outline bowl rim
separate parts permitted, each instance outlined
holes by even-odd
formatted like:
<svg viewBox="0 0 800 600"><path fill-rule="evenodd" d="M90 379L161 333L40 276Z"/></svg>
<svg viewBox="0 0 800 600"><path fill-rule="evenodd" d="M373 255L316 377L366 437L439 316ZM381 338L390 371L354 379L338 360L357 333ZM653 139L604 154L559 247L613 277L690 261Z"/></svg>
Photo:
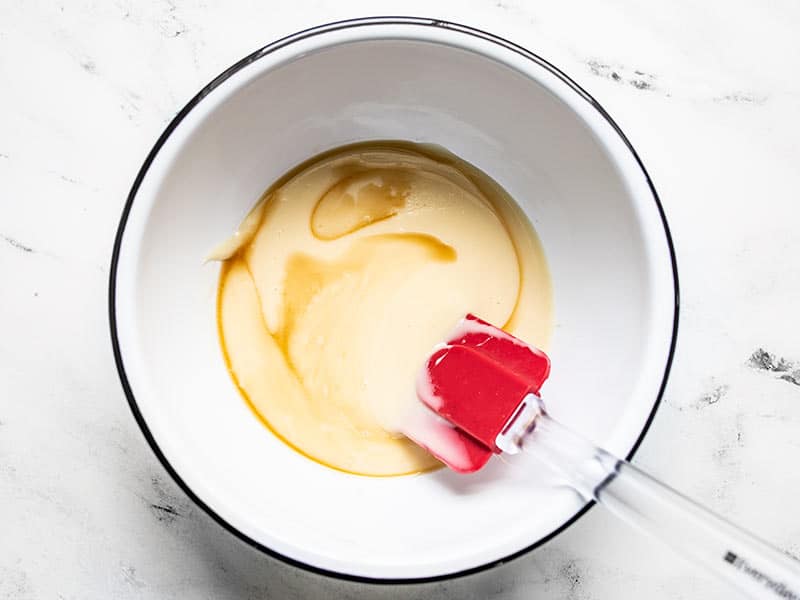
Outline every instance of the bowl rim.
<svg viewBox="0 0 800 600"><path fill-rule="evenodd" d="M567 521L547 535L528 546L503 558L456 572L416 578L384 578L355 575L318 567L284 555L258 542L237 529L208 506L186 483L168 461L151 432L139 408L126 374L118 337L116 313L116 280L123 236L131 209L139 189L151 165L162 146L191 110L216 88L233 75L257 60L279 49L298 41L322 34L349 29L379 25L408 25L447 29L493 43L532 61L564 82L585 100L611 126L635 160L646 180L663 226L672 271L674 298L673 324L669 349L661 382L650 412L635 442L625 458L629 460L633 457L649 429L661 402L669 376L676 348L680 306L677 261L671 233L661 201L649 174L633 146L619 126L601 105L583 88L551 63L525 48L506 39L479 29L441 19L403 16L376 16L341 20L311 27L281 38L256 50L223 71L200 90L171 120L148 153L134 180L124 205L115 237L110 264L108 298L109 324L113 355L120 382L132 413L150 448L169 475L192 501L223 528L252 547L291 566L320 575L353 582L391 585L424 583L455 579L497 567L518 558L543 545L570 527L594 505L594 500L588 503Z"/></svg>

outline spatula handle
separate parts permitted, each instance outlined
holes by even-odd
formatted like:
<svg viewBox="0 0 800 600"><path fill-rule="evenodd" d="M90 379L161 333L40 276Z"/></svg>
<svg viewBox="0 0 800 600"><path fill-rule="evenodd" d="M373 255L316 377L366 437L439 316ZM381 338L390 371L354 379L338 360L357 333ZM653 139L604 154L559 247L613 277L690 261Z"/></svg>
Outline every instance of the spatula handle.
<svg viewBox="0 0 800 600"><path fill-rule="evenodd" d="M538 457L561 475L584 499L597 501L623 520L664 542L691 561L704 567L732 585L747 597L774 600L800 600L800 563L777 549L696 503L623 460L598 447L554 420L543 410L519 443L523 450Z"/></svg>

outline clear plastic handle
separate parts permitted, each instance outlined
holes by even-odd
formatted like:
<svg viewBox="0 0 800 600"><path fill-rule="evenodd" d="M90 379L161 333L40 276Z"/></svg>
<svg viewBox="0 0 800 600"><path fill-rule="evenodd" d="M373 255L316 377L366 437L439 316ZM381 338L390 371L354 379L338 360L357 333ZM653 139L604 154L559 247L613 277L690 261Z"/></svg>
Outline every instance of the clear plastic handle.
<svg viewBox="0 0 800 600"><path fill-rule="evenodd" d="M733 586L747 597L774 600L800 600L800 563L777 549L701 506L625 461L617 458L552 419L542 408L518 441L522 450L539 458L558 473L586 500L594 500L631 525L661 540L692 562L705 568Z"/></svg>

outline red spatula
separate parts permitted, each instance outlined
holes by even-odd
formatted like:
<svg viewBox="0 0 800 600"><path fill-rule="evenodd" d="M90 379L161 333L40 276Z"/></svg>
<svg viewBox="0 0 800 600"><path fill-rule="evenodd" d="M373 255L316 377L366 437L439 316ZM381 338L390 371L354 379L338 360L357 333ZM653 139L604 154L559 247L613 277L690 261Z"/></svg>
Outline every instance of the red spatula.
<svg viewBox="0 0 800 600"><path fill-rule="evenodd" d="M417 395L422 403L404 432L457 472L468 473L481 469L494 454L527 451L558 473L586 501L596 500L627 522L667 543L690 560L703 566L750 597L800 600L800 563L780 551L697 504L623 460L598 447L549 417L538 393L551 368L547 355L470 314L465 317L447 340L433 351L417 381Z"/></svg>

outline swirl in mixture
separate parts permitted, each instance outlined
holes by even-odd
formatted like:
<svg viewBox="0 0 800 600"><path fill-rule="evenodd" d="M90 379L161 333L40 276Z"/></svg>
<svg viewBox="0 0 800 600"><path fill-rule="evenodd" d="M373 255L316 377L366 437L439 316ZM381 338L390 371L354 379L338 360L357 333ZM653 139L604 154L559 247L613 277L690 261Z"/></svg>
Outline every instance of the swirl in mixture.
<svg viewBox="0 0 800 600"><path fill-rule="evenodd" d="M417 372L434 345L468 312L474 312L538 346L546 344L551 326L551 296L549 276L538 239L522 212L496 183L480 171L441 150L398 142L375 142L336 149L305 163L274 184L244 221L235 236L217 248L211 257L224 261L218 295L218 321L222 346L232 377L250 406L277 436L302 453L326 465L349 472L368 475L393 475L425 471L439 463L396 431L410 402L415 402L414 383Z"/></svg>

